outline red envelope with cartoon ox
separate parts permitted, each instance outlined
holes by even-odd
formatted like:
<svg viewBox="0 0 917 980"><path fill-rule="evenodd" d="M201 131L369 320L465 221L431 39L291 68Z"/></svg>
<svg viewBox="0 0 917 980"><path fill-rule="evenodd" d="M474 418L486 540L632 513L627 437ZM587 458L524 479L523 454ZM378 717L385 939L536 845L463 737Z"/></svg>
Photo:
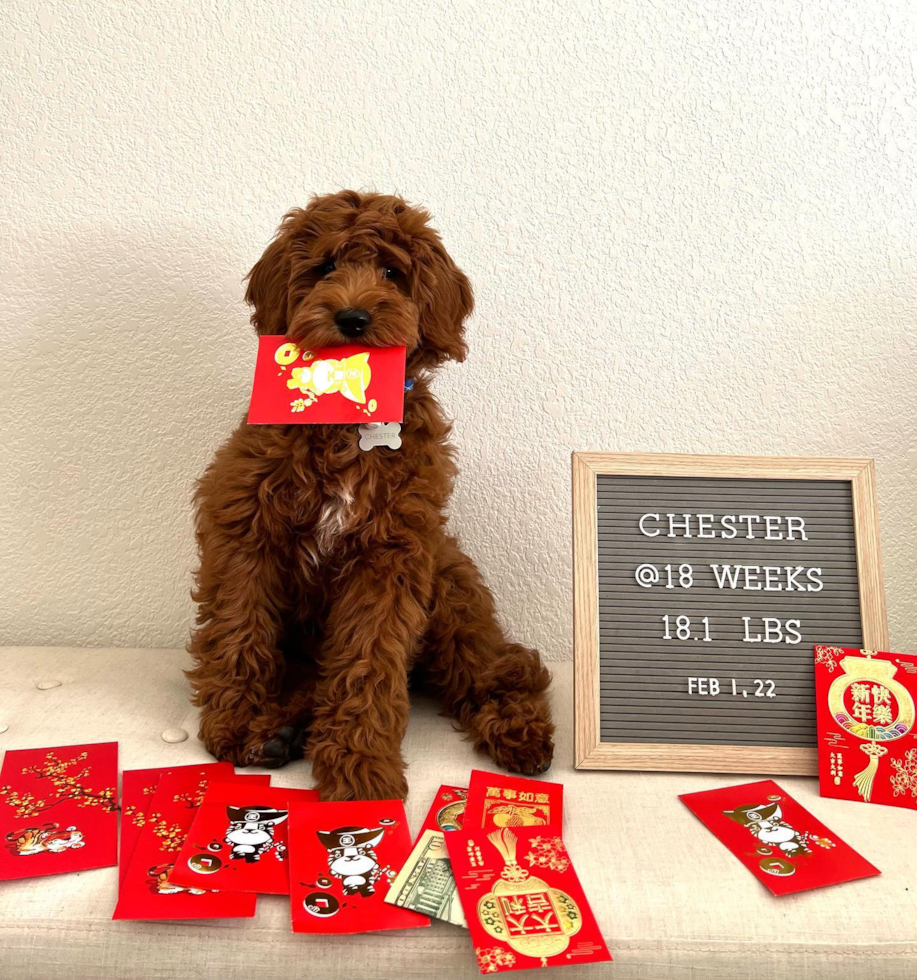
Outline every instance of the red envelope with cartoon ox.
<svg viewBox="0 0 917 980"><path fill-rule="evenodd" d="M291 806L289 821L290 870L292 927L295 933L323 933L346 934L430 926L427 916L386 903L385 898L391 882L411 852L411 839L402 800L305 804Z"/></svg>
<svg viewBox="0 0 917 980"><path fill-rule="evenodd" d="M146 821L157 785L161 776L167 773L178 772L185 768L206 772L209 778L232 778L234 771L232 764L228 762L217 762L195 767L152 768L122 771L120 836L118 864L119 868L119 887L123 883L141 828Z"/></svg>
<svg viewBox="0 0 917 980"><path fill-rule="evenodd" d="M449 857L481 974L606 961L612 959L571 862L564 841L554 830L541 826L513 826L489 831L470 829L445 835Z"/></svg>
<svg viewBox="0 0 917 980"><path fill-rule="evenodd" d="M282 335L264 335L260 336L248 420L248 424L351 424L401 422L403 418L406 347L380 348L354 344L305 351Z"/></svg>
<svg viewBox="0 0 917 980"><path fill-rule="evenodd" d="M287 824L290 805L318 802L318 791L311 790L241 785L237 782L211 782L169 877L170 882L188 887L206 886L215 890L281 894L289 894L289 862Z"/></svg>
<svg viewBox="0 0 917 980"><path fill-rule="evenodd" d="M915 704L917 700L917 656L828 646L815 646L815 675L817 714L817 739L821 796L917 809L917 726L915 722Z"/></svg>
<svg viewBox="0 0 917 980"><path fill-rule="evenodd" d="M417 840L426 830L453 831L461 829L468 790L468 788L445 785L441 785L437 792L418 835Z"/></svg>
<svg viewBox="0 0 917 980"><path fill-rule="evenodd" d="M141 828L127 872L120 887L113 919L173 920L212 918L249 917L255 914L256 896L252 894L219 892L197 887L188 888L169 882L169 875L206 790L210 774L208 765L183 767L160 777L147 817ZM269 784L270 776L253 775L234 777L244 783Z"/></svg>
<svg viewBox="0 0 917 980"><path fill-rule="evenodd" d="M563 790L562 784L477 770L472 770L463 823L466 829L482 827L487 831L504 827L539 826L552 828L560 834L562 828L562 812Z"/></svg>
<svg viewBox="0 0 917 980"><path fill-rule="evenodd" d="M7 751L0 772L0 880L19 879L112 866L117 862L118 795L117 790L117 742Z"/></svg>
<svg viewBox="0 0 917 980"><path fill-rule="evenodd" d="M834 834L774 782L767 780L684 795L679 797L716 837L775 895L783 895L877 875L881 872Z"/></svg>

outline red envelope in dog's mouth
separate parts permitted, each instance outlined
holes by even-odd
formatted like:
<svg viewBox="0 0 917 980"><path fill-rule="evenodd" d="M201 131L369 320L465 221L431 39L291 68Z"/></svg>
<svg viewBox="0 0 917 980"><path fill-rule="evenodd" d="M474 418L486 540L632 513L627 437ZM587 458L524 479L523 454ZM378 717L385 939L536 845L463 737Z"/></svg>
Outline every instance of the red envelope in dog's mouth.
<svg viewBox="0 0 917 980"><path fill-rule="evenodd" d="M306 351L283 335L265 335L260 337L248 419L248 424L352 424L401 422L403 418L406 347L379 348L353 344Z"/></svg>

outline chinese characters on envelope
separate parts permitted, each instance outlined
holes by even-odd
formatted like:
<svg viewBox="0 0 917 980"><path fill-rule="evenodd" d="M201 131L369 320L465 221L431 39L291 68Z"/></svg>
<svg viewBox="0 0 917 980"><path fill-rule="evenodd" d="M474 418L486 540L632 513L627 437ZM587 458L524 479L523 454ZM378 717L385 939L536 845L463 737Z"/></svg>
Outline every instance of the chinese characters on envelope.
<svg viewBox="0 0 917 980"><path fill-rule="evenodd" d="M821 796L917 809L917 742L915 738L915 702L917 698L917 656L818 645L815 649L815 671L820 789Z"/></svg>

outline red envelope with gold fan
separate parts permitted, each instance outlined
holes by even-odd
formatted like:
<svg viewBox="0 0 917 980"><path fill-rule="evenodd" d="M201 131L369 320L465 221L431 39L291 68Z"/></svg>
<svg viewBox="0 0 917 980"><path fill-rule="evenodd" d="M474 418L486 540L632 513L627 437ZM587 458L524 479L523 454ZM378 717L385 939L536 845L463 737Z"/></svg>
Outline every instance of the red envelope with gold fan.
<svg viewBox="0 0 917 980"><path fill-rule="evenodd" d="M0 880L9 880L106 867L116 864L118 815L117 770L117 741L47 748L6 751L0 778Z"/></svg>
<svg viewBox="0 0 917 980"><path fill-rule="evenodd" d="M468 829L482 827L487 830L533 826L550 827L557 833L562 833L563 784L480 770L472 770L465 811L463 826Z"/></svg>
<svg viewBox="0 0 917 980"><path fill-rule="evenodd" d="M612 957L601 934L561 837L547 827L519 827L491 830L466 830L445 835L452 869L471 936L481 974L546 967L610 961Z"/></svg>
<svg viewBox="0 0 917 980"><path fill-rule="evenodd" d="M406 347L380 348L354 344L305 351L282 335L264 335L260 337L248 419L248 424L354 424L400 422L403 418Z"/></svg>
<svg viewBox="0 0 917 980"><path fill-rule="evenodd" d="M917 656L830 646L816 646L815 651L815 675L820 792L821 796L917 809L917 723L914 716L917 699Z"/></svg>

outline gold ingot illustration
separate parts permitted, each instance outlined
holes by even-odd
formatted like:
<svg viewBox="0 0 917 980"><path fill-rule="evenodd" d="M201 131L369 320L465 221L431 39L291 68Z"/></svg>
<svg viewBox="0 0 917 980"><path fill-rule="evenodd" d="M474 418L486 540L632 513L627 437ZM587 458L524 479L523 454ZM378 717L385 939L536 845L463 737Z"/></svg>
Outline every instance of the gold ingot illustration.
<svg viewBox="0 0 917 980"><path fill-rule="evenodd" d="M366 391L371 379L371 368L369 364L370 352L362 352L343 359L324 359L315 361L310 365L292 370L292 376L287 382L287 387L317 396L339 392L346 398L358 404L364 404L366 400Z"/></svg>

